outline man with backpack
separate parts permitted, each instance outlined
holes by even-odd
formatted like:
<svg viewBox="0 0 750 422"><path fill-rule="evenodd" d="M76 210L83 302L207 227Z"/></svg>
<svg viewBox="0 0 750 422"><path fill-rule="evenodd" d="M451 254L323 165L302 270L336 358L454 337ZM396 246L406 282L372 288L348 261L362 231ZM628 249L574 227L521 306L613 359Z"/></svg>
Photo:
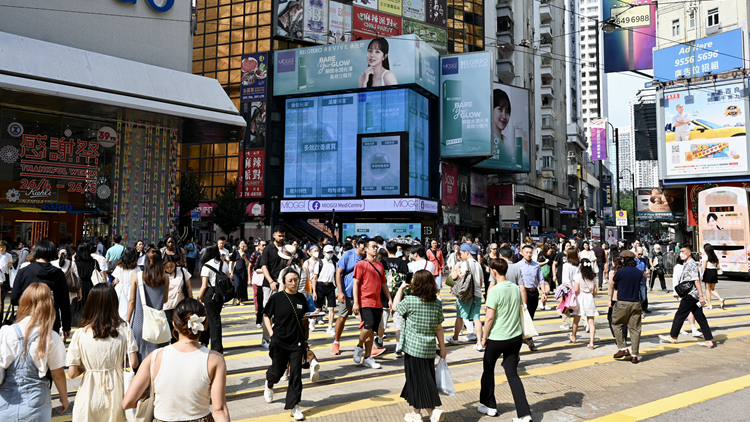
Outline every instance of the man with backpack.
<svg viewBox="0 0 750 422"><path fill-rule="evenodd" d="M482 342L482 325L479 317L481 308L482 298L483 274L481 266L474 258L472 251L472 245L465 243L460 248L461 260L460 264L456 265L451 273L451 278L455 281L451 293L456 299L457 316L454 327L454 332L453 336L448 337L444 340L449 344L457 344L458 338L463 326L465 320L474 322L474 326L477 344L473 348L478 351L483 351Z"/></svg>

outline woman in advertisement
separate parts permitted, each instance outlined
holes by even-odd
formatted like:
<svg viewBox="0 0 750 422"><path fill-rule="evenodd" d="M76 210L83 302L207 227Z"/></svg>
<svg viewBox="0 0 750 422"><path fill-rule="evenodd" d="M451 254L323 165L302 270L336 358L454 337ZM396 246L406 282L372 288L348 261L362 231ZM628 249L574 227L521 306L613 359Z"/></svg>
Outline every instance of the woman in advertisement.
<svg viewBox="0 0 750 422"><path fill-rule="evenodd" d="M492 122L494 151L495 159L499 161L501 166L509 168L515 168L516 147L515 140L507 137L502 133L507 127L511 117L511 103L508 94L501 89L494 89L493 94L493 105Z"/></svg>
<svg viewBox="0 0 750 422"><path fill-rule="evenodd" d="M366 88L394 85L399 84L394 73L390 71L390 66L388 57L389 51L389 44L385 38L376 38L371 41L368 46L367 55L368 66L359 79L359 88Z"/></svg>

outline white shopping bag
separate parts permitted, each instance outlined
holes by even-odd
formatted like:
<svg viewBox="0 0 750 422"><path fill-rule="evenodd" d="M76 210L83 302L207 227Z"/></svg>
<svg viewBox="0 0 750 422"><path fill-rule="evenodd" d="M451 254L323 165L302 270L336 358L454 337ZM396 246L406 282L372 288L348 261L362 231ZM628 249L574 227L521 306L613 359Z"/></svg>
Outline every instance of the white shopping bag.
<svg viewBox="0 0 750 422"><path fill-rule="evenodd" d="M439 392L448 396L453 396L456 392L452 379L450 371L448 367L446 359L440 357L436 370L436 378L437 388Z"/></svg>
<svg viewBox="0 0 750 422"><path fill-rule="evenodd" d="M521 304L520 310L520 314L522 330L522 336L525 340L539 335L535 327L532 319L528 311Z"/></svg>

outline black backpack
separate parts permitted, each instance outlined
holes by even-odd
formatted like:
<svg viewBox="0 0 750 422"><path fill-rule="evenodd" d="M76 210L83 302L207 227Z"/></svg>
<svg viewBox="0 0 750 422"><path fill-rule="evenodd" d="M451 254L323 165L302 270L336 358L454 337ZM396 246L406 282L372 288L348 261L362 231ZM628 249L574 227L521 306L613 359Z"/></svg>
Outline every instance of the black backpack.
<svg viewBox="0 0 750 422"><path fill-rule="evenodd" d="M223 271L219 271L211 266L206 264L205 266L214 272L216 276L214 291L212 299L217 302L226 303L232 300L236 295L235 287L233 282ZM220 263L219 269L222 268L223 263Z"/></svg>

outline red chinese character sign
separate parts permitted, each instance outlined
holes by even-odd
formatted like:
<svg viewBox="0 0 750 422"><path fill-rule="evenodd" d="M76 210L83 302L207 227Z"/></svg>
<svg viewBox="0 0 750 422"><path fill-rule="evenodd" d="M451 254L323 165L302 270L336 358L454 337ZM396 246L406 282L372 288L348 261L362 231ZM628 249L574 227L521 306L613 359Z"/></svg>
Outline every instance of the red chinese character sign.
<svg viewBox="0 0 750 422"><path fill-rule="evenodd" d="M370 10L354 7L353 16L353 29L357 36L366 39L385 37L397 36L402 34L402 19L391 15L384 14Z"/></svg>
<svg viewBox="0 0 750 422"><path fill-rule="evenodd" d="M264 150L249 150L245 151L240 151L240 159L242 164L240 168L240 176L238 180L238 187L240 191L240 197L245 198L260 198L264 197Z"/></svg>

